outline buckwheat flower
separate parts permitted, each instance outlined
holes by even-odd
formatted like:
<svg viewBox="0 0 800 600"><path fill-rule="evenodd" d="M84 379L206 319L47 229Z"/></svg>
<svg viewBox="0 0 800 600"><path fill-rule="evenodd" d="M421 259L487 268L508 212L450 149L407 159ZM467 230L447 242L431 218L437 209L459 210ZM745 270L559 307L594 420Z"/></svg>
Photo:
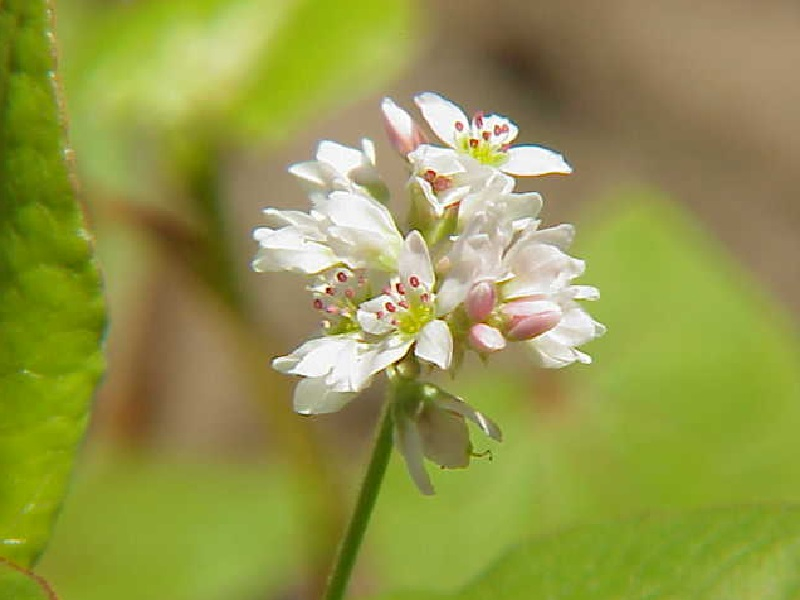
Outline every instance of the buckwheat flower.
<svg viewBox="0 0 800 600"><path fill-rule="evenodd" d="M301 180L311 196L320 195L324 196L333 191L342 191L358 194L367 194L382 202L388 200L388 190L382 180L376 166L375 146L370 139L362 139L362 149L351 148L333 141L326 140L319 143L316 154L316 160L293 164L288 171Z"/></svg>
<svg viewBox="0 0 800 600"><path fill-rule="evenodd" d="M460 153L472 158L481 164L490 166L512 175L527 176L537 176L549 174L569 174L572 170L560 154L546 148L534 145L511 145L518 135L518 127L506 117L494 114L475 113L471 121L460 108L448 100L434 93L426 92L415 97L415 101L433 132L446 144Z"/></svg>
<svg viewBox="0 0 800 600"><path fill-rule="evenodd" d="M426 458L441 467L451 469L466 468L475 454L465 419L471 421L479 427L483 433L496 441L502 441L501 431L495 423L460 399L429 383L406 383L406 388L399 393L394 409L395 425L395 443L403 456L412 479L423 494L430 495L435 492L424 465Z"/></svg>
<svg viewBox="0 0 800 600"><path fill-rule="evenodd" d="M409 348L391 348L389 344L378 345L367 341L357 319L358 306L371 297L375 283L365 269L352 270L339 266L315 275L308 288L312 296L312 305L322 319L322 336L306 342L288 355L276 358L272 367L283 373L302 377L294 391L294 410L303 414L319 414L337 411L370 384L373 376L401 358Z"/></svg>
<svg viewBox="0 0 800 600"><path fill-rule="evenodd" d="M583 274L585 263L565 253L574 235L573 227L564 225L540 230L536 221L522 232L515 232L511 218L495 206L489 211L476 214L467 231L457 239L448 255L448 271L439 291L440 309L450 312L463 302L466 319L466 343L481 354L496 352L506 347L505 341L526 343L543 366L552 368L565 366L574 362L588 363L591 359L576 347L602 335L605 329L585 312L577 300L595 300L599 295L595 287L572 285L572 280Z"/></svg>
<svg viewBox="0 0 800 600"><path fill-rule="evenodd" d="M398 276L392 278L381 295L359 305L357 319L362 329L376 338L376 360L383 364L386 356L395 357L393 362L403 357L413 345L415 356L446 370L452 362L453 346L452 335L446 321L436 318L434 286L435 276L427 246L421 234L415 230L408 234L398 260Z"/></svg>
<svg viewBox="0 0 800 600"><path fill-rule="evenodd" d="M403 239L388 208L367 195L335 190L329 194L312 197L313 209L308 213L270 208L263 211L270 227L257 228L253 234L260 247L251 267L257 272L286 271L313 274L341 264L351 268L369 267L389 271L395 271Z"/></svg>
<svg viewBox="0 0 800 600"><path fill-rule="evenodd" d="M491 212L503 215L503 219L510 223L513 231L522 231L535 223L543 203L541 195L536 192L517 193L513 191L515 183L514 179L500 172L495 172L487 180L483 186L465 195L460 201L458 215L458 231L464 231L475 220L477 215Z"/></svg>
<svg viewBox="0 0 800 600"><path fill-rule="evenodd" d="M470 184L474 182L475 178L469 176L463 162L453 150L423 144L407 155L412 171L410 184L421 190L436 217L441 217L445 209L458 203L471 191Z"/></svg>

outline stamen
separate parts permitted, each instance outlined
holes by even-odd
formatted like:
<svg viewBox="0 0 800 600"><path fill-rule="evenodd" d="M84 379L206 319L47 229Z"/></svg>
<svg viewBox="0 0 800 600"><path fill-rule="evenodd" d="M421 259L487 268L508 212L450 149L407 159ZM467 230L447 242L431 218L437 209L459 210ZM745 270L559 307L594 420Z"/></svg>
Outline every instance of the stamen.
<svg viewBox="0 0 800 600"><path fill-rule="evenodd" d="M385 307L388 312L396 312L397 308L394 304L390 302L385 302Z"/></svg>
<svg viewBox="0 0 800 600"><path fill-rule="evenodd" d="M397 303L400 307L404 309L408 309L409 307L409 303L404 300L401 301Z"/></svg>
<svg viewBox="0 0 800 600"><path fill-rule="evenodd" d="M395 286L396 289L398 294L403 295L405 294L405 287L402 282L397 282Z"/></svg>
<svg viewBox="0 0 800 600"><path fill-rule="evenodd" d="M355 290L351 288L347 288L345 291L345 296L349 299L353 299L355 295Z"/></svg>
<svg viewBox="0 0 800 600"><path fill-rule="evenodd" d="M511 145L507 143L502 145L501 144L500 150L503 152L507 152L511 146Z"/></svg>
<svg viewBox="0 0 800 600"><path fill-rule="evenodd" d="M480 130L483 126L483 121L484 115L483 111L479 111L474 114L473 121L475 125Z"/></svg>
<svg viewBox="0 0 800 600"><path fill-rule="evenodd" d="M459 132L462 132L464 129L464 123L460 121L456 121L454 124L455 129Z"/></svg>
<svg viewBox="0 0 800 600"><path fill-rule="evenodd" d="M502 134L504 132L503 131L502 127L498 124L496 124L493 129L493 132L495 136L498 136Z"/></svg>
<svg viewBox="0 0 800 600"><path fill-rule="evenodd" d="M506 123L502 125L502 133L508 133L509 131L509 125L510 124Z"/></svg>
<svg viewBox="0 0 800 600"><path fill-rule="evenodd" d="M479 140L474 138L472 138L469 140L469 144L470 148L477 148L479 145Z"/></svg>
<svg viewBox="0 0 800 600"><path fill-rule="evenodd" d="M435 180L437 175L435 171L431 170L426 170L423 176L423 179L429 183L431 183Z"/></svg>
<svg viewBox="0 0 800 600"><path fill-rule="evenodd" d="M336 274L336 278L340 283L344 283L346 282L348 278L346 273L340 271Z"/></svg>
<svg viewBox="0 0 800 600"><path fill-rule="evenodd" d="M379 320L383 319L383 318L385 315L386 314L382 311L377 311L376 314L376 318Z"/></svg>
<svg viewBox="0 0 800 600"><path fill-rule="evenodd" d="M325 288L325 294L331 296L335 295L334 294L334 290L331 286Z"/></svg>
<svg viewBox="0 0 800 600"><path fill-rule="evenodd" d="M323 302L320 298L315 298L312 303L314 308L320 310L324 307L324 303Z"/></svg>
<svg viewBox="0 0 800 600"><path fill-rule="evenodd" d="M427 303L430 301L430 297L428 293L427 292L420 295L420 299L423 303Z"/></svg>
<svg viewBox="0 0 800 600"><path fill-rule="evenodd" d="M325 308L325 312L329 314L335 315L339 315L340 310L338 307L334 306L329 306Z"/></svg>
<svg viewBox="0 0 800 600"><path fill-rule="evenodd" d="M483 140L488 141L490 140L491 134L489 131L484 131L482 134L482 136Z"/></svg>
<svg viewBox="0 0 800 600"><path fill-rule="evenodd" d="M410 277L409 278L409 283L412 287L416 288L420 286L420 281L418 277L416 276L412 276Z"/></svg>

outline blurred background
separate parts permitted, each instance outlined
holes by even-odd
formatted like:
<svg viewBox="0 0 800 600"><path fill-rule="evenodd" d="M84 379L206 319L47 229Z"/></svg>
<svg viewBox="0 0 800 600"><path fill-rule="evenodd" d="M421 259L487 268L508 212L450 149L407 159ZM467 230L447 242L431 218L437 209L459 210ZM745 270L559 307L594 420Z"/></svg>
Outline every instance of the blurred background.
<svg viewBox="0 0 800 600"><path fill-rule="evenodd" d="M109 369L75 481L42 570L64 600L285 600L317 597L366 458L382 393L372 389L338 415L309 419L291 414L292 381L269 370L270 358L286 353L315 331L317 325L300 277L252 274L253 234L265 206L306 208L306 199L285 167L311 157L320 138L357 146L361 136L377 140L379 166L394 190L402 190L403 166L384 140L378 102L386 94L411 110L413 93L436 90L466 108L508 115L520 125L522 143L540 143L564 153L576 174L521 182L545 195L544 223L576 222L579 230L574 253L588 261L583 283L599 286L603 299L589 308L610 332L586 348L596 363L555 372L535 371L521 351L494 358L489 368L472 361L449 387L502 425L506 441L497 445L474 436L477 450L491 449L494 460L476 460L468 471L434 472L437 497L421 497L395 457L351 588L358 598L401 589L456 591L514 544L535 534L620 516L723 504L800 501L800 351L796 318L800 309L800 4L786 0L534 2L520 0L411 2L389 0L57 0L60 56L76 157L106 279L110 308Z"/></svg>

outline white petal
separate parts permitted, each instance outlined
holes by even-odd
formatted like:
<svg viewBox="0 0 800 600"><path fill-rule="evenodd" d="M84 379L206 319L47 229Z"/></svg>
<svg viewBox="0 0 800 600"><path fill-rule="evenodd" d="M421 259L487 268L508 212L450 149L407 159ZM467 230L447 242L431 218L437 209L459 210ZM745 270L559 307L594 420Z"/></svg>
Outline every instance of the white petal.
<svg viewBox="0 0 800 600"><path fill-rule="evenodd" d="M514 146L508 150L506 162L499 168L505 172L513 175L526 176L534 176L550 174L568 174L573 171L560 154L548 149L538 146Z"/></svg>
<svg viewBox="0 0 800 600"><path fill-rule="evenodd" d="M376 233L391 238L401 238L391 214L387 208L370 197L346 192L337 191L330 194L327 201L319 204L316 208L331 220L335 225L352 229Z"/></svg>
<svg viewBox="0 0 800 600"><path fill-rule="evenodd" d="M352 339L339 335L316 338L306 342L296 349L289 355L275 358L271 366L282 373L312 377L318 377L326 375L333 369L336 364L338 356L346 346L356 342Z"/></svg>
<svg viewBox="0 0 800 600"><path fill-rule="evenodd" d="M403 358L407 353L414 339L407 339L396 336L391 336L373 347L369 360L365 360L364 367L370 376L379 372Z"/></svg>
<svg viewBox="0 0 800 600"><path fill-rule="evenodd" d="M453 352L453 338L448 326L443 320L434 320L425 325L420 332L417 341L415 349L415 355L422 359L432 363L444 370L448 369L451 364Z"/></svg>
<svg viewBox="0 0 800 600"><path fill-rule="evenodd" d="M294 411L301 414L324 414L338 411L358 394L353 392L336 392L327 385L322 376L302 379L295 388L293 400Z"/></svg>
<svg viewBox="0 0 800 600"><path fill-rule="evenodd" d="M538 243L549 244L554 246L562 250L566 250L571 245L575 235L575 229L573 225L569 224L562 224L536 231L529 236L530 239Z"/></svg>
<svg viewBox="0 0 800 600"><path fill-rule="evenodd" d="M408 158L414 166L417 173L422 173L428 170L432 170L441 175L452 175L465 172L467 170L463 159L455 150L448 148L443 148L423 144L408 155Z"/></svg>
<svg viewBox="0 0 800 600"><path fill-rule="evenodd" d="M562 368L569 365L579 359L574 348L562 344L550 337L549 338L547 333L528 342L528 346L535 352L541 365L546 368Z"/></svg>
<svg viewBox="0 0 800 600"><path fill-rule="evenodd" d="M364 138L361 140L362 146L362 151L364 156L367 160L370 165L375 165L376 161L376 151L374 143L371 139Z"/></svg>
<svg viewBox="0 0 800 600"><path fill-rule="evenodd" d="M316 155L317 160L328 164L332 166L341 174L346 175L351 171L361 166L364 162L364 154L359 150L345 146L334 141L324 140L319 143Z"/></svg>
<svg viewBox="0 0 800 600"><path fill-rule="evenodd" d="M385 311L385 306L387 302L394 302L390 296L383 295L364 302L359 307L356 316L357 321L363 330L369 333L377 335L382 335L394 330L394 327L385 321L378 319L377 313Z"/></svg>
<svg viewBox="0 0 800 600"><path fill-rule="evenodd" d="M308 213L294 210L284 210L273 208L267 208L262 211L266 218L267 224L274 228L278 228L288 226L293 226L304 230L308 229L312 231L319 229L319 222L315 217Z"/></svg>
<svg viewBox="0 0 800 600"><path fill-rule="evenodd" d="M288 170L291 174L301 179L320 187L324 187L328 185L329 177L329 171L322 166L318 161L307 161L306 162L298 163L291 165Z"/></svg>
<svg viewBox="0 0 800 600"><path fill-rule="evenodd" d="M531 243L525 245L519 252L509 253L510 259L507 266L515 276L503 284L502 292L504 298L508 299L545 294L556 293L562 289L573 279L582 273L584 269L583 261L575 259L564 253L556 247L544 244Z"/></svg>
<svg viewBox="0 0 800 600"><path fill-rule="evenodd" d="M595 287L584 285L574 285L569 287L569 292L572 298L576 300L587 300L591 301L599 299L600 295L599 290Z"/></svg>
<svg viewBox="0 0 800 600"><path fill-rule="evenodd" d="M263 228L256 230L255 235L261 246L251 264L253 269L258 272L277 271L287 270L309 274L317 273L338 263L340 260L328 246L319 243L308 239L299 230L290 227L275 231Z"/></svg>
<svg viewBox="0 0 800 600"><path fill-rule="evenodd" d="M426 242L419 231L414 230L409 233L406 238L398 260L398 269L402 280L406 285L412 275L417 277L427 290L432 290L435 281L433 268Z"/></svg>
<svg viewBox="0 0 800 600"><path fill-rule="evenodd" d="M432 130L442 141L451 146L455 146L455 122L462 122L466 128L469 124L469 119L459 107L435 93L427 92L416 96L415 101Z"/></svg>
<svg viewBox="0 0 800 600"><path fill-rule="evenodd" d="M411 477L422 494L429 495L434 495L434 489L425 468L424 463L423 445L421 437L414 423L404 417L399 417L399 421L395 425L395 445L402 454Z"/></svg>
<svg viewBox="0 0 800 600"><path fill-rule="evenodd" d="M508 144L518 137L518 128L515 123L514 123L502 115L490 114L484 116L484 130L493 131L495 126L496 125L501 126L508 125L508 131L503 141Z"/></svg>

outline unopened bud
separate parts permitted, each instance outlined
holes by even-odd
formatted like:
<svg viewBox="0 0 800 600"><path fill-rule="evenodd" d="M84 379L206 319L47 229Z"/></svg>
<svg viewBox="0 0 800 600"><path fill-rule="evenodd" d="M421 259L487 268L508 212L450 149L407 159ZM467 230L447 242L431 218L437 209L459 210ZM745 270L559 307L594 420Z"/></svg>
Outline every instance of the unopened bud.
<svg viewBox="0 0 800 600"><path fill-rule="evenodd" d="M421 129L409 114L388 98L385 98L381 105L384 116L384 124L389 139L395 149L401 154L405 156L427 141L426 137Z"/></svg>
<svg viewBox="0 0 800 600"><path fill-rule="evenodd" d="M468 337L470 345L477 351L483 353L492 353L503 349L506 345L506 341L501 332L497 329L484 323L477 323L470 328Z"/></svg>
<svg viewBox="0 0 800 600"><path fill-rule="evenodd" d="M520 341L532 339L550 330L558 324L562 316L562 311L558 305L550 301L522 299L506 303L501 307L501 311L506 318L506 337L513 341Z"/></svg>
<svg viewBox="0 0 800 600"><path fill-rule="evenodd" d="M491 314L494 309L496 298L496 293L495 286L491 283L487 281L483 281L476 284L470 289L465 302L465 306L467 314L471 321L477 323L484 322Z"/></svg>

